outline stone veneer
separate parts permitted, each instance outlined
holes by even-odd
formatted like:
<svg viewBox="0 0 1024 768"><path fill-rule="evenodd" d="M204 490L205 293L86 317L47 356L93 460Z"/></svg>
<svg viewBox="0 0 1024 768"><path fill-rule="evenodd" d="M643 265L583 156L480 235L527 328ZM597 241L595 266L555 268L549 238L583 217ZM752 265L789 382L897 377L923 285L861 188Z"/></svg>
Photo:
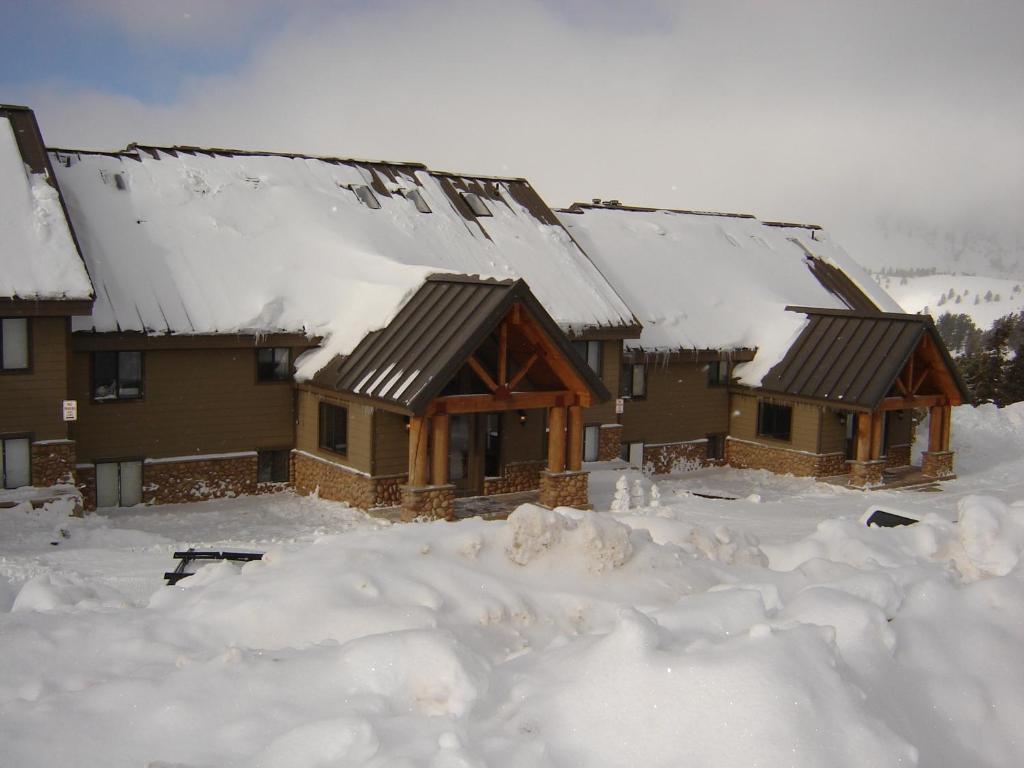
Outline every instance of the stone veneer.
<svg viewBox="0 0 1024 768"><path fill-rule="evenodd" d="M707 439L701 439L696 441L650 445L645 445L643 452L643 470L656 474L665 474L673 472L699 468L708 464L707 453Z"/></svg>
<svg viewBox="0 0 1024 768"><path fill-rule="evenodd" d="M401 504L403 499L402 484L406 482L407 475L371 477L339 464L295 450L292 455L292 476L295 489L298 493L309 495L317 491L322 498L338 501L344 501L355 507L366 509Z"/></svg>
<svg viewBox="0 0 1024 768"><path fill-rule="evenodd" d="M815 454L728 437L726 443L726 464L739 468L764 469L780 474L790 474L798 476L823 477L846 473L846 459L843 453Z"/></svg>
<svg viewBox="0 0 1024 768"><path fill-rule="evenodd" d="M954 472L954 452L950 451L943 451L927 452L922 452L922 474L927 477L939 479L946 479L955 477Z"/></svg>
<svg viewBox="0 0 1024 768"><path fill-rule="evenodd" d="M911 444L895 445L888 447L886 459L886 468L892 468L905 467L911 465Z"/></svg>
<svg viewBox="0 0 1024 768"><path fill-rule="evenodd" d="M401 516L402 522L409 522L418 519L441 519L450 520L454 519L454 508L455 490L453 485L444 485L440 486L424 486L420 487L402 486Z"/></svg>
<svg viewBox="0 0 1024 768"><path fill-rule="evenodd" d="M850 477L849 484L856 487L867 488L882 485L884 481L884 472L887 462L883 459L864 461L848 461Z"/></svg>
<svg viewBox="0 0 1024 768"><path fill-rule="evenodd" d="M612 461L620 458L622 441L622 434L623 426L619 424L606 424L599 427L598 461Z"/></svg>
<svg viewBox="0 0 1024 768"><path fill-rule="evenodd" d="M145 462L143 466L143 501L147 504L183 503L211 499L255 494L257 490L257 456L253 454L238 457L206 458L191 460Z"/></svg>
<svg viewBox="0 0 1024 768"><path fill-rule="evenodd" d="M502 476L485 478L483 494L488 495L515 493L537 489L540 484L540 474L547 462L541 461L524 461L522 462L511 462L502 467Z"/></svg>
<svg viewBox="0 0 1024 768"><path fill-rule="evenodd" d="M35 442L31 446L31 480L33 485L39 487L46 487L59 484L71 484L75 482L76 444L71 440Z"/></svg>
<svg viewBox="0 0 1024 768"><path fill-rule="evenodd" d="M573 471L554 473L543 471L540 476L540 484L539 503L550 508L565 506L586 509L590 508L588 493L588 471Z"/></svg>

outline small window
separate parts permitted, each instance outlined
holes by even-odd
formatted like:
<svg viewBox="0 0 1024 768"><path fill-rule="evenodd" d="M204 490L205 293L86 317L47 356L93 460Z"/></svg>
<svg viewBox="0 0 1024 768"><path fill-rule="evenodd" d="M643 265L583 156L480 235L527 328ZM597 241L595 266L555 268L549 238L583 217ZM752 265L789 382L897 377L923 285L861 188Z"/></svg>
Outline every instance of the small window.
<svg viewBox="0 0 1024 768"><path fill-rule="evenodd" d="M721 433L707 434L706 453L707 460L719 461L724 460L725 434Z"/></svg>
<svg viewBox="0 0 1024 768"><path fill-rule="evenodd" d="M600 427L596 425L584 427L584 441L583 460L589 462L599 461L599 443Z"/></svg>
<svg viewBox="0 0 1024 768"><path fill-rule="evenodd" d="M322 402L319 409L319 447L325 450L343 455L347 455L347 408Z"/></svg>
<svg viewBox="0 0 1024 768"><path fill-rule="evenodd" d="M463 192L462 196L474 215L478 217L489 217L493 215L487 206L478 194L470 192Z"/></svg>
<svg viewBox="0 0 1024 768"><path fill-rule="evenodd" d="M404 196L414 204L417 210L421 213L428 214L433 212L420 191L416 189L408 189L403 192Z"/></svg>
<svg viewBox="0 0 1024 768"><path fill-rule="evenodd" d="M369 208L375 210L380 209L381 205L373 191L368 185L353 185L352 190L360 201Z"/></svg>
<svg viewBox="0 0 1024 768"><path fill-rule="evenodd" d="M758 435L779 440L789 441L791 436L792 406L760 402L758 413Z"/></svg>
<svg viewBox="0 0 1024 768"><path fill-rule="evenodd" d="M134 506L142 502L142 474L143 470L141 461L124 461L122 462L97 462L95 466L96 486L96 503L98 508Z"/></svg>
<svg viewBox="0 0 1024 768"><path fill-rule="evenodd" d="M138 399L142 397L142 353L138 351L120 351L116 352L93 352L93 398L100 401Z"/></svg>
<svg viewBox="0 0 1024 768"><path fill-rule="evenodd" d="M257 451L258 463L258 473L257 482L262 483L289 483L289 464L290 450L284 449L282 450Z"/></svg>
<svg viewBox="0 0 1024 768"><path fill-rule="evenodd" d="M27 370L29 366L29 343L28 322L27 318L2 318L0 322L1 329L0 336L0 357L2 370L9 371Z"/></svg>
<svg viewBox="0 0 1024 768"><path fill-rule="evenodd" d="M602 361L602 342L598 341L573 341L574 348L580 356L597 375L601 377Z"/></svg>
<svg viewBox="0 0 1024 768"><path fill-rule="evenodd" d="M707 387L717 387L726 386L729 380L728 365L726 361L710 361L707 366Z"/></svg>
<svg viewBox="0 0 1024 768"><path fill-rule="evenodd" d="M0 439L0 488L11 489L31 485L31 473L30 440L26 437Z"/></svg>
<svg viewBox="0 0 1024 768"><path fill-rule="evenodd" d="M620 381L620 396L625 398L642 399L646 397L646 364L628 364L623 367L622 374Z"/></svg>
<svg viewBox="0 0 1024 768"><path fill-rule="evenodd" d="M259 382L282 381L290 379L290 350L286 347L257 349L257 378Z"/></svg>

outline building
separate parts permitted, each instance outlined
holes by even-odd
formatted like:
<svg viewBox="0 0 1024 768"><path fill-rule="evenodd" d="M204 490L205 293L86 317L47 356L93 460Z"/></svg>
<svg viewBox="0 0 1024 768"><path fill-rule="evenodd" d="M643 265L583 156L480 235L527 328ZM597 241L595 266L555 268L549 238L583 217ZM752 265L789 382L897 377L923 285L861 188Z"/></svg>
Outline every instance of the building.
<svg viewBox="0 0 1024 768"><path fill-rule="evenodd" d="M817 226L760 221L753 216L644 208L596 202L558 211L563 224L617 289L644 325L640 338L625 340L621 429L624 456L657 472L708 461L815 477L847 475L853 485L878 485L885 470L911 464L913 410L930 409L930 447L922 459L924 475L947 478L953 470L949 439L950 406L966 401L968 394L929 317L907 314Z"/></svg>
<svg viewBox="0 0 1024 768"><path fill-rule="evenodd" d="M928 319L899 313L899 308L816 228L766 223L747 217L580 204L555 214L525 179L443 174L420 165L265 152L133 145L117 153L45 148L30 109L0 109L0 189L3 195L0 306L3 330L0 420L5 487L75 482L88 508L187 501L275 490L285 485L366 508L402 506L405 516L450 516L454 497L538 490L542 504L588 506L586 462L624 457L658 472L715 461L818 476L851 470L855 482L876 483L885 464L909 463L910 408L932 407L935 438L925 469L939 476L951 472L947 409L962 397L962 387Z"/></svg>

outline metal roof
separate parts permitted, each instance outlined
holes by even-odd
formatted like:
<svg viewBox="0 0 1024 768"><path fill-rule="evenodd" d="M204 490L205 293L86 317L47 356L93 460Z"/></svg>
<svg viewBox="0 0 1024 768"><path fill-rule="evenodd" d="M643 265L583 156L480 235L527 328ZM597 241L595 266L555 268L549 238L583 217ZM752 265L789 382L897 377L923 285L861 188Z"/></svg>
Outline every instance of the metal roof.
<svg viewBox="0 0 1024 768"><path fill-rule="evenodd" d="M498 280L456 275L434 275L410 298L387 327L367 335L348 357L334 359L313 378L314 384L389 404L415 414L424 412L429 402L437 396L517 302L523 305L598 400L605 400L610 396L600 379L578 355L565 335L522 280Z"/></svg>
<svg viewBox="0 0 1024 768"><path fill-rule="evenodd" d="M868 313L795 307L787 309L808 314L808 323L781 361L772 368L762 380L762 390L793 396L827 401L838 405L874 409L880 404L924 336L929 334L943 357L950 374L965 400L969 399L969 395L930 318L926 316L876 312Z"/></svg>

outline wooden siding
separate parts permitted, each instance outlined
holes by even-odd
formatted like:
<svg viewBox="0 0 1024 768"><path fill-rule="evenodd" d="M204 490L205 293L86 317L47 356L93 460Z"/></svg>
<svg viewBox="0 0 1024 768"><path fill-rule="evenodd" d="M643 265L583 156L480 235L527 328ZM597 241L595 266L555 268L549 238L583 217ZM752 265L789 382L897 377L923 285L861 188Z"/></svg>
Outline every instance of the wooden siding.
<svg viewBox="0 0 1024 768"><path fill-rule="evenodd" d="M520 423L518 414L514 411L503 414L501 460L503 465L518 462L544 460L546 456L546 444L545 415L543 410L525 410L527 420L525 424Z"/></svg>
<svg viewBox="0 0 1024 768"><path fill-rule="evenodd" d="M583 414L583 421L587 424L595 424L616 423L615 400L618 396L620 371L622 358L622 339L617 339L602 341L602 369L600 375L601 380L611 395L607 402L584 409Z"/></svg>
<svg viewBox="0 0 1024 768"><path fill-rule="evenodd" d="M623 442L642 442L649 444L680 442L705 438L709 434L726 432L729 427L729 394L726 387L707 387L707 363L674 360L664 364L653 362L647 365L647 398L626 400L623 417Z"/></svg>
<svg viewBox="0 0 1024 768"><path fill-rule="evenodd" d="M69 431L62 419L62 401L68 398L68 355L67 351L68 319L64 317L37 317L29 318L30 356L30 370L26 372L12 372L0 373L0 433L29 433L34 440L66 439Z"/></svg>
<svg viewBox="0 0 1024 768"><path fill-rule="evenodd" d="M782 441L757 435L758 396L733 393L731 397L729 435L739 439L759 442L765 445L813 453L818 453L818 441L821 410L819 406L800 403L788 403L782 399L771 400L780 404L790 404L793 410L792 414L791 437L790 441Z"/></svg>
<svg viewBox="0 0 1024 768"><path fill-rule="evenodd" d="M373 415L373 445L374 457L372 474L379 475L407 474L409 465L409 433L406 427L406 419L403 415L376 408Z"/></svg>
<svg viewBox="0 0 1024 768"><path fill-rule="evenodd" d="M143 354L143 399L94 403L91 398L91 352L75 352L72 356L71 391L79 406L79 421L75 431L78 442L78 460L83 463L105 458L132 457L154 458L225 453L293 446L293 386L288 382L256 383L255 348L241 349L146 350Z"/></svg>
<svg viewBox="0 0 1024 768"><path fill-rule="evenodd" d="M296 448L329 461L347 466L369 475L372 471L372 442L374 409L369 406L349 401L340 395L322 390L303 387L298 392L296 439ZM319 448L319 404L323 401L348 408L347 440L348 450L346 457Z"/></svg>
<svg viewBox="0 0 1024 768"><path fill-rule="evenodd" d="M888 445L893 446L911 444L911 438L913 411L907 411L894 411L888 412L887 421L887 429Z"/></svg>
<svg viewBox="0 0 1024 768"><path fill-rule="evenodd" d="M846 453L846 419L850 412L825 408L822 412L820 423L820 453Z"/></svg>

